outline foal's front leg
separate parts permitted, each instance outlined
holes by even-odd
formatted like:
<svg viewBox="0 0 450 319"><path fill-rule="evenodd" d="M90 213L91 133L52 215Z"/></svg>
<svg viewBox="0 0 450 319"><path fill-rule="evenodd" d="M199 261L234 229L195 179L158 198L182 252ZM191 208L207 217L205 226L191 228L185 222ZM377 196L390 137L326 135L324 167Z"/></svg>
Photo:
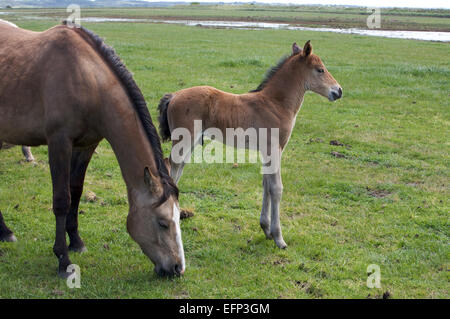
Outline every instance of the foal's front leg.
<svg viewBox="0 0 450 319"><path fill-rule="evenodd" d="M49 139L48 144L49 161L53 188L53 209L56 221L56 232L53 250L59 262L58 275L63 278L68 277L67 267L71 264L68 254L68 250L66 242L66 218L70 208L71 199L70 196L70 165L72 153L72 142L64 136L54 136Z"/></svg>
<svg viewBox="0 0 450 319"><path fill-rule="evenodd" d="M279 248L283 249L287 247L287 245L282 237L282 233L280 223L280 219L279 208L282 195L283 187L281 177L281 169L279 168L277 172L273 174L268 174L269 186L268 185L270 195L271 205L271 213L270 234Z"/></svg>
<svg viewBox="0 0 450 319"><path fill-rule="evenodd" d="M86 149L73 151L71 160L70 177L70 185L71 203L70 210L67 216L66 223L66 230L70 239L70 243L68 249L75 252L84 252L87 250L82 240L79 235L78 228L78 211L80 199L83 191L83 186L87 167L98 144Z"/></svg>

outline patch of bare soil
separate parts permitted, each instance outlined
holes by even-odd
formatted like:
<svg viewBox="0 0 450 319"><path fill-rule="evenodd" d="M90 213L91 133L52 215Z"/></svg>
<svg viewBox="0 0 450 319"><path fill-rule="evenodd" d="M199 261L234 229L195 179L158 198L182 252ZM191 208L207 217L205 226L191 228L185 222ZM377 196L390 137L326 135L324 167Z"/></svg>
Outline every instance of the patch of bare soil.
<svg viewBox="0 0 450 319"><path fill-rule="evenodd" d="M393 193L392 192L385 190L379 189L375 189L367 188L368 194L373 197L379 198L383 198L388 196Z"/></svg>
<svg viewBox="0 0 450 319"><path fill-rule="evenodd" d="M337 140L331 140L329 144L331 145L338 146L346 147L347 149L351 149L351 145L347 144L345 144Z"/></svg>
<svg viewBox="0 0 450 319"><path fill-rule="evenodd" d="M322 293L319 289L315 287L311 284L307 282L296 281L296 285L307 293L316 297L322 297Z"/></svg>
<svg viewBox="0 0 450 319"><path fill-rule="evenodd" d="M330 154L334 157L339 158L346 158L346 155L336 151L332 151Z"/></svg>
<svg viewBox="0 0 450 319"><path fill-rule="evenodd" d="M323 139L316 137L318 138L310 138L308 142L305 144L319 143L323 143L324 141Z"/></svg>

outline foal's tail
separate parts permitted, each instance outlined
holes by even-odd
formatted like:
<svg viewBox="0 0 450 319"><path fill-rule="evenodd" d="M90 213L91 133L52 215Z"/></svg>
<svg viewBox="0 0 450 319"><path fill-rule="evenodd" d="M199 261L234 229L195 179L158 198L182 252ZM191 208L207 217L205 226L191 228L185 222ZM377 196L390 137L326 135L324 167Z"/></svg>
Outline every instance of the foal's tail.
<svg viewBox="0 0 450 319"><path fill-rule="evenodd" d="M169 104L173 96L172 94L165 94L161 99L158 106L159 114L158 120L159 122L160 133L163 141L167 141L170 140L171 134L169 126L167 113Z"/></svg>

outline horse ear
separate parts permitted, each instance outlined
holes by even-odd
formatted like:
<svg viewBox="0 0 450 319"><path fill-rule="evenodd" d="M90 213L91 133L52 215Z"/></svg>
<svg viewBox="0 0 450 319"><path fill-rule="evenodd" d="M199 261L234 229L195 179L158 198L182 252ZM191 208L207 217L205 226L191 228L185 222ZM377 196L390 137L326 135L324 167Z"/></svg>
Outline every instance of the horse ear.
<svg viewBox="0 0 450 319"><path fill-rule="evenodd" d="M312 47L310 43L310 40L308 40L305 44L304 46L303 53L304 56L307 57L312 53Z"/></svg>
<svg viewBox="0 0 450 319"><path fill-rule="evenodd" d="M153 191L156 187L155 178L148 168L149 167L145 167L144 172L144 180L145 184L149 187L149 189Z"/></svg>
<svg viewBox="0 0 450 319"><path fill-rule="evenodd" d="M294 42L292 46L293 53L294 55L299 53L303 50L297 45L298 44Z"/></svg>

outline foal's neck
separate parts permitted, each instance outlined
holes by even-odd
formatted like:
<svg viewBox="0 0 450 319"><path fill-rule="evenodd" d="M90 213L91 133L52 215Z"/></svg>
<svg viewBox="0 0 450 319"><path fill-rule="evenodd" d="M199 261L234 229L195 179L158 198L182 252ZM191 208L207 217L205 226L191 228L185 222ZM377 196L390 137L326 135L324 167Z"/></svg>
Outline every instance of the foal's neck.
<svg viewBox="0 0 450 319"><path fill-rule="evenodd" d="M292 70L289 65L284 65L273 77L267 84L265 88L260 92L274 101L283 109L292 113L292 116L295 116L300 108L306 91L303 76L300 74L296 74Z"/></svg>

